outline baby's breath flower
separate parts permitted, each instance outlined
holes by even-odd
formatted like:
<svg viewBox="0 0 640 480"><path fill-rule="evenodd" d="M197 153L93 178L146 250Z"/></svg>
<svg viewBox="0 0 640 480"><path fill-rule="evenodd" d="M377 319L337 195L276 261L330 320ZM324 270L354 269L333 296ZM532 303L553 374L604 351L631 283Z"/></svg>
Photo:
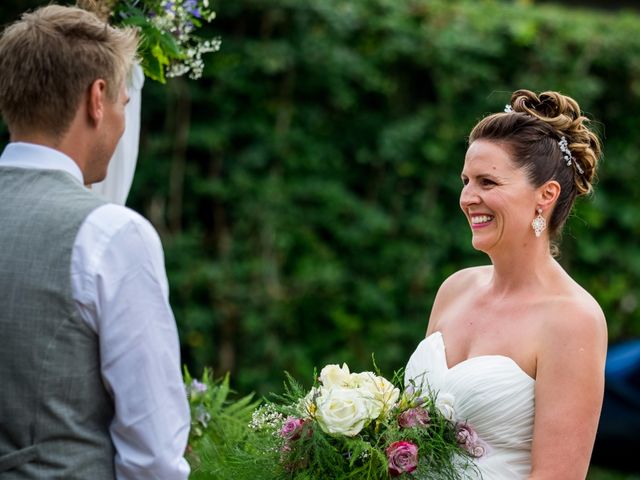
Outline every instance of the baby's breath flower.
<svg viewBox="0 0 640 480"><path fill-rule="evenodd" d="M280 430L285 420L284 415L277 411L275 407L271 404L268 404L261 406L253 412L251 422L249 423L249 427L254 430L261 430L268 429L276 431Z"/></svg>

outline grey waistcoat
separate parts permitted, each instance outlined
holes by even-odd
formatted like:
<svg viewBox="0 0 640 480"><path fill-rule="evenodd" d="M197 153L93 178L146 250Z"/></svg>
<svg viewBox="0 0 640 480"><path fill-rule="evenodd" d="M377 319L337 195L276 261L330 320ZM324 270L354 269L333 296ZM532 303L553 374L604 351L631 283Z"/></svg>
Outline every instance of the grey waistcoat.
<svg viewBox="0 0 640 480"><path fill-rule="evenodd" d="M104 203L65 172L0 167L0 479L5 480L30 479L88 479L93 480L114 479L114 448L107 429L113 417L113 403L102 382L100 366L98 337L81 318L72 298L70 269L72 248L80 226L90 212Z"/></svg>

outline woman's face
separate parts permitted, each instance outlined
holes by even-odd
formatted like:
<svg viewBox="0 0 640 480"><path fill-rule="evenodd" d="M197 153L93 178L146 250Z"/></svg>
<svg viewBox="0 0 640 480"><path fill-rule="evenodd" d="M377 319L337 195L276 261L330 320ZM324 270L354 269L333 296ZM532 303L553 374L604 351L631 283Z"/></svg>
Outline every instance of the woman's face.
<svg viewBox="0 0 640 480"><path fill-rule="evenodd" d="M461 176L463 185L460 197L460 205L472 230L472 243L475 249L488 253L498 248L520 248L535 238L530 224L536 213L536 190L530 182L524 169L520 169L511 161L509 153L498 144L485 140L476 140L468 148Z"/></svg>

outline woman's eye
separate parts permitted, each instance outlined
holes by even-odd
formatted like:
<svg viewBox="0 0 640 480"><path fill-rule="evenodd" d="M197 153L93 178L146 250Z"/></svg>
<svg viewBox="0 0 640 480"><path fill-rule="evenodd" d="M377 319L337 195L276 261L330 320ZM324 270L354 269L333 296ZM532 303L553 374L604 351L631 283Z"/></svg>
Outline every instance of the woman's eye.
<svg viewBox="0 0 640 480"><path fill-rule="evenodd" d="M462 178L462 182L463 186L465 186L469 183L469 179L467 178Z"/></svg>
<svg viewBox="0 0 640 480"><path fill-rule="evenodd" d="M488 179L487 179L486 178L481 180L481 184L484 186L492 186L497 184L492 180Z"/></svg>

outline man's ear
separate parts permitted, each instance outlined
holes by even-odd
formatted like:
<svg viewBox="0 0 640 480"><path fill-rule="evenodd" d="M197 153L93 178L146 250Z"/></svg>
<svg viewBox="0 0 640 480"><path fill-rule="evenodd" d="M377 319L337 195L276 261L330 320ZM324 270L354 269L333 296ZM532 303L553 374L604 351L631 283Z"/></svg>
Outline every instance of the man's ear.
<svg viewBox="0 0 640 480"><path fill-rule="evenodd" d="M91 84L89 88L87 103L87 113L90 120L95 126L100 124L104 115L104 105L107 100L107 89L106 82L102 79L96 79Z"/></svg>
<svg viewBox="0 0 640 480"><path fill-rule="evenodd" d="M554 205L560 194L561 190L561 186L557 181L553 180L549 180L537 189L537 204L545 210L550 207Z"/></svg>

